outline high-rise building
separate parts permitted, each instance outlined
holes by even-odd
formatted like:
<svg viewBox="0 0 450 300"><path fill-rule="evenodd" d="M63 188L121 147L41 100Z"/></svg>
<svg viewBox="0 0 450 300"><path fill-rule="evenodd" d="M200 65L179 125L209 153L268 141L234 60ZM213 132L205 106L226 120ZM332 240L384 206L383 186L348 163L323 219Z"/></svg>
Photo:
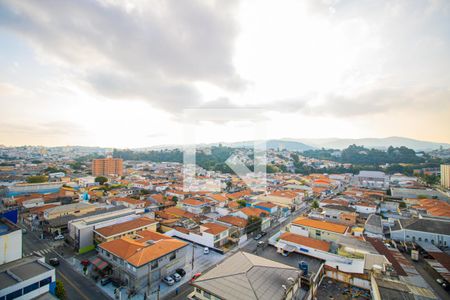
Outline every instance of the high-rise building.
<svg viewBox="0 0 450 300"><path fill-rule="evenodd" d="M445 188L450 188L450 164L444 164L446 165L441 165L441 186L443 186Z"/></svg>
<svg viewBox="0 0 450 300"><path fill-rule="evenodd" d="M115 158L107 157L109 158L101 159L94 159L92 162L92 176L96 176L119 175L120 177L123 173L123 160L119 158Z"/></svg>

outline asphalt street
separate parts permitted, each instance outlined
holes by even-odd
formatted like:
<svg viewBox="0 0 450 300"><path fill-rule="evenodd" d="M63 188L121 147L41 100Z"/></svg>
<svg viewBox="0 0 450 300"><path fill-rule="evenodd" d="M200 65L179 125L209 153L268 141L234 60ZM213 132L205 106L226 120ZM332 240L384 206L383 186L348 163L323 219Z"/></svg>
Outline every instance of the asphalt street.
<svg viewBox="0 0 450 300"><path fill-rule="evenodd" d="M66 291L67 299L72 300L78 300L82 299L87 300L91 299L102 300L110 299L90 280L85 278L73 269L71 265L65 261L58 252L58 247L62 245L62 241L57 242L49 240L44 240L40 239L40 234L37 232L32 232L28 230L28 233L23 234L23 247L22 251L24 255L28 255L34 253L45 257L47 263L50 258L57 257L60 261L60 265L55 267L56 271L56 279L62 281Z"/></svg>

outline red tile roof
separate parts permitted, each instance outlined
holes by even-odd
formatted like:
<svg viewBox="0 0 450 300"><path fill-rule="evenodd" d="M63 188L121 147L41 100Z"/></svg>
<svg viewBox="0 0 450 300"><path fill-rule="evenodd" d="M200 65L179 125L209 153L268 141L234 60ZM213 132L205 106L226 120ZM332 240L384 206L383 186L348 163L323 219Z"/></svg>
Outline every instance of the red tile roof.
<svg viewBox="0 0 450 300"><path fill-rule="evenodd" d="M108 237L123 233L129 232L145 226L149 226L158 222L154 220L146 217L141 217L143 218L140 218L112 225L96 229L95 231L101 235L105 237Z"/></svg>
<svg viewBox="0 0 450 300"><path fill-rule="evenodd" d="M325 221L311 219L303 217L299 217L292 222L292 224L315 228L332 232L343 234L347 231L348 227L343 225L333 223Z"/></svg>
<svg viewBox="0 0 450 300"><path fill-rule="evenodd" d="M290 242L316 249L328 252L331 244L325 241L323 241L307 237L292 233L288 232L284 232L279 238L281 240L289 241Z"/></svg>

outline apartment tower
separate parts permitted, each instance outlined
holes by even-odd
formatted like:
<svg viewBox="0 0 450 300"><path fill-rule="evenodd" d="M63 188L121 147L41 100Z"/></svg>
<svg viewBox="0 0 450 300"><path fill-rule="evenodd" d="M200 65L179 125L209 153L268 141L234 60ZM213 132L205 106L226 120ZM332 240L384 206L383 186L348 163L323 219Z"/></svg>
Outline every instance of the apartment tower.
<svg viewBox="0 0 450 300"><path fill-rule="evenodd" d="M119 158L115 158L109 157L108 158L100 159L94 159L92 162L92 175L95 176L99 176L116 175L120 176L123 175L123 160Z"/></svg>
<svg viewBox="0 0 450 300"><path fill-rule="evenodd" d="M450 189L450 164L445 164L440 166L441 180L441 186L443 186L445 188Z"/></svg>

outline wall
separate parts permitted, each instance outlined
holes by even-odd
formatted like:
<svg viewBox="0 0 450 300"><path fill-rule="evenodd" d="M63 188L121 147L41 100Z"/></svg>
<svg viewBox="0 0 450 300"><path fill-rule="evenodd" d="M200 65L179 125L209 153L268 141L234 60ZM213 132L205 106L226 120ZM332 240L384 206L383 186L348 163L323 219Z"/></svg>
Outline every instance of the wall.
<svg viewBox="0 0 450 300"><path fill-rule="evenodd" d="M22 230L16 230L14 231L0 236L0 265L8 262L16 260L22 258Z"/></svg>

